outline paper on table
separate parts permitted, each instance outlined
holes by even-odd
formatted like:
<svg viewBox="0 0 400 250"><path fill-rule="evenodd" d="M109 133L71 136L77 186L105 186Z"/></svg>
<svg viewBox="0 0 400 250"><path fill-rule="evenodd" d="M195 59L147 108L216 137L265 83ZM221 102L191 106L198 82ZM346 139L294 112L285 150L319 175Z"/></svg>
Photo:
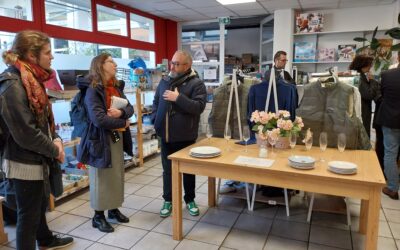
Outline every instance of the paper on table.
<svg viewBox="0 0 400 250"><path fill-rule="evenodd" d="M240 165L250 165L262 167L271 167L274 162L274 160L265 159L261 158L249 157L243 156L239 156L235 159L234 163Z"/></svg>
<svg viewBox="0 0 400 250"><path fill-rule="evenodd" d="M111 108L122 109L120 108L125 108L127 106L128 102L127 100L116 96L112 96L111 99Z"/></svg>

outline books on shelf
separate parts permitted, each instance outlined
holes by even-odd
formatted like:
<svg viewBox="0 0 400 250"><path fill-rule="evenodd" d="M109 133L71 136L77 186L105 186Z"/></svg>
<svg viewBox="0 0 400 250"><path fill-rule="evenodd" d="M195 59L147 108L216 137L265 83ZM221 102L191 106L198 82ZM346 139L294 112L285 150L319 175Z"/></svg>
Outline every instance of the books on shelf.
<svg viewBox="0 0 400 250"><path fill-rule="evenodd" d="M296 42L295 45L295 51L294 62L316 62L316 48L315 43L305 42Z"/></svg>
<svg viewBox="0 0 400 250"><path fill-rule="evenodd" d="M322 49L318 49L318 61L323 62L333 62L335 61L336 53L334 48L320 48Z"/></svg>
<svg viewBox="0 0 400 250"><path fill-rule="evenodd" d="M324 14L320 13L298 13L296 16L296 33L304 33L317 32L321 32L323 31L324 19Z"/></svg>
<svg viewBox="0 0 400 250"><path fill-rule="evenodd" d="M348 44L344 45L338 45L338 61L341 62L351 62L355 56L356 52L356 44Z"/></svg>

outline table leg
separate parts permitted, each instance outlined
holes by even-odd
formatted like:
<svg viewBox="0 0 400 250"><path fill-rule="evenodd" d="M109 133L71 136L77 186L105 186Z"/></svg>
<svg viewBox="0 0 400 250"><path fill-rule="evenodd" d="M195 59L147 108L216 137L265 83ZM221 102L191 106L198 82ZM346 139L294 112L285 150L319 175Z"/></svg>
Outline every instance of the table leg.
<svg viewBox="0 0 400 250"><path fill-rule="evenodd" d="M4 229L3 218L2 203L4 199L5 198L0 196L1 197L0 200L0 244L2 244L8 242L8 235L9 234L5 233Z"/></svg>
<svg viewBox="0 0 400 250"><path fill-rule="evenodd" d="M376 250L377 248L378 235L379 227L379 216L381 197L381 190L380 188L376 188L370 191L370 197L368 206L367 219L366 235L365 240L366 238L365 245L365 249L370 250Z"/></svg>
<svg viewBox="0 0 400 250"><path fill-rule="evenodd" d="M208 177L208 206L211 207L217 206L216 205L216 190L215 186L216 182L216 178L214 177Z"/></svg>
<svg viewBox="0 0 400 250"><path fill-rule="evenodd" d="M173 239L176 240L182 240L182 185L182 173L179 172L179 162L173 160L172 163L172 204L173 212L172 216L173 226Z"/></svg>
<svg viewBox="0 0 400 250"><path fill-rule="evenodd" d="M48 207L50 212L54 210L55 208L55 199L53 195L51 193L49 199L49 203Z"/></svg>
<svg viewBox="0 0 400 250"><path fill-rule="evenodd" d="M369 202L368 200L361 200L360 216L359 227L359 232L362 234L366 234L367 228L367 216L368 212Z"/></svg>

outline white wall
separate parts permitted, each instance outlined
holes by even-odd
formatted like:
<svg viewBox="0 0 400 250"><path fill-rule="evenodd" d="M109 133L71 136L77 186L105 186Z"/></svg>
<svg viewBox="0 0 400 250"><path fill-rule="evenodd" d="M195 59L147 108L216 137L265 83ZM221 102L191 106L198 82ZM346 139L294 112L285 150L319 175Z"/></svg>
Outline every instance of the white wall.
<svg viewBox="0 0 400 250"><path fill-rule="evenodd" d="M260 39L259 38L260 34L259 28L247 28L245 29L235 29L227 31L227 37L225 41L225 55L234 55L238 57L241 57L243 53L252 53L254 56L259 54Z"/></svg>

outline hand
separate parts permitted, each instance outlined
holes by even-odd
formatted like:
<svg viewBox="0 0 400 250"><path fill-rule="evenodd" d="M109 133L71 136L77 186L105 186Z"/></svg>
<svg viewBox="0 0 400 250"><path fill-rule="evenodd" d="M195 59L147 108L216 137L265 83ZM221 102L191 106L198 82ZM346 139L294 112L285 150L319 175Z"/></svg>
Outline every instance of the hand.
<svg viewBox="0 0 400 250"><path fill-rule="evenodd" d="M114 118L118 118L121 117L122 113L122 111L118 109L112 108L111 108L107 110L107 115Z"/></svg>
<svg viewBox="0 0 400 250"><path fill-rule="evenodd" d="M129 128L130 124L130 120L128 118L126 121L125 128Z"/></svg>
<svg viewBox="0 0 400 250"><path fill-rule="evenodd" d="M164 101L165 100L175 102L177 98L179 95L178 89L176 87L174 91L166 90L163 94Z"/></svg>
<svg viewBox="0 0 400 250"><path fill-rule="evenodd" d="M61 163L63 163L65 159L65 154L62 142L60 141L53 141L54 145L58 148L58 153L59 151L57 158L56 156L56 160L57 160Z"/></svg>

